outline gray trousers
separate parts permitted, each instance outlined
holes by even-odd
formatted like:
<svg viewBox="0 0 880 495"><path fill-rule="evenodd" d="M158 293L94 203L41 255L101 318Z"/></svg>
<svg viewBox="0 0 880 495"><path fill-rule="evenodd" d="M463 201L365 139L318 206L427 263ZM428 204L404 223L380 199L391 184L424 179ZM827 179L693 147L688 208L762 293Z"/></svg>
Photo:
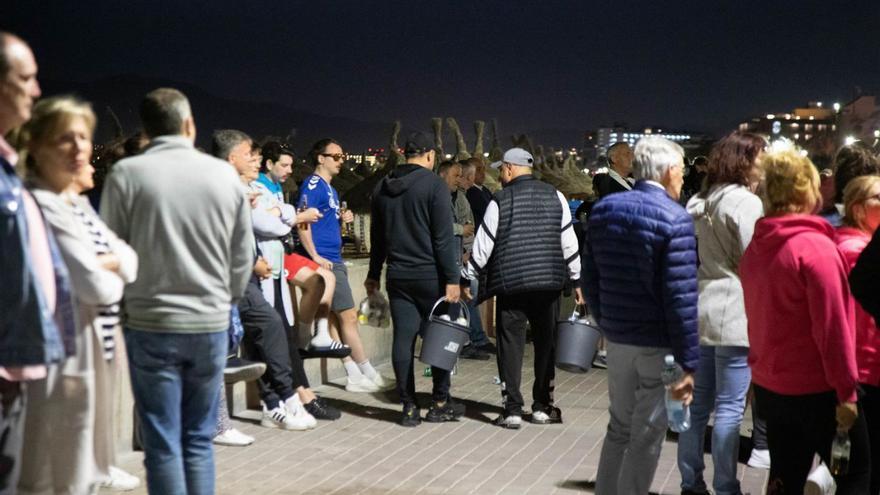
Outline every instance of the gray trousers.
<svg viewBox="0 0 880 495"><path fill-rule="evenodd" d="M665 390L660 377L664 366L664 356L672 351L665 348L640 347L615 343L607 341L608 382L610 405L609 410L610 418L600 457L595 493L599 495L647 495L654 476L667 426L665 406Z"/></svg>

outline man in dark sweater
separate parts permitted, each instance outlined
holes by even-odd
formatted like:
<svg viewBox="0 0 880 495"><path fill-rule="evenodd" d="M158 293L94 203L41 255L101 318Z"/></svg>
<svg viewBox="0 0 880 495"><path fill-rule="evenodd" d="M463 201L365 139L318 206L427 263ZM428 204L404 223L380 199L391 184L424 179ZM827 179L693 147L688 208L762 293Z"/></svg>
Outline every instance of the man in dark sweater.
<svg viewBox="0 0 880 495"><path fill-rule="evenodd" d="M502 384L502 398L504 413L495 420L496 425L517 430L520 426L524 401L519 391L527 322L531 325L535 349L534 367L535 375L531 421L537 424L562 423L561 410L553 405L553 382L555 375L556 324L559 310L559 297L567 278L576 282L580 277L580 263L577 240L572 227L570 210L563 195L550 185L535 179L532 174L533 156L519 147L507 151L500 162L493 163L492 168L500 168L500 176L504 187L489 204L475 240L471 257L462 275L470 279L480 277L480 301L497 295L497 361ZM576 291L576 300L579 305L584 303L580 287Z"/></svg>
<svg viewBox="0 0 880 495"><path fill-rule="evenodd" d="M393 325L393 341L392 360L400 399L403 404L403 414L400 424L404 426L417 426L421 420L415 394L413 354L417 335L437 300L444 297L450 303L457 303L460 297L459 254L453 231L451 198L446 183L432 172L436 156L433 141L426 133L417 132L410 135L405 146L406 163L397 167L379 183L373 193L371 219L371 256L368 276L365 282L366 293L371 294L378 290L383 263L388 263L386 279ZM453 402L449 393L449 371L432 366L433 387L432 402L425 419L430 422L456 421L464 412L464 406Z"/></svg>

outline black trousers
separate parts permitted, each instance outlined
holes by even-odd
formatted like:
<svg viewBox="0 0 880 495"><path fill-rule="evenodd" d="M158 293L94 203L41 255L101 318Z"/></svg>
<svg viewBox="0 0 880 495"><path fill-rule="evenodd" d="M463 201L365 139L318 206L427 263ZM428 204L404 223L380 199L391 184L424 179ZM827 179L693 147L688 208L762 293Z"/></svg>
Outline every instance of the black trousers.
<svg viewBox="0 0 880 495"><path fill-rule="evenodd" d="M863 384L861 384L864 394L861 401L867 426L871 456L871 469L870 494L875 495L880 494L880 387Z"/></svg>
<svg viewBox="0 0 880 495"><path fill-rule="evenodd" d="M502 401L505 413L521 415L524 401L520 391L524 349L526 341L526 323L530 323L535 351L534 362L535 379L533 387L533 411L553 404L553 392L555 373L556 326L558 317L560 291L535 291L524 293L498 296L496 304L497 344L497 361L500 378L502 382Z"/></svg>
<svg viewBox="0 0 880 495"><path fill-rule="evenodd" d="M393 337L392 360L399 395L402 403L415 403L414 356L416 337L422 334L424 326L433 306L439 298L445 295L445 288L437 279L399 280L387 280L387 288L393 327ZM433 388L432 399L437 402L445 401L449 398L450 380L450 372L436 367L432 367Z"/></svg>
<svg viewBox="0 0 880 495"><path fill-rule="evenodd" d="M818 454L825 463L830 466L831 445L837 429L835 414L837 400L835 392L792 396L774 393L755 384L755 394L767 423L767 436L771 459L771 464L767 495L786 494L801 494L812 464L814 454ZM870 456L865 415L860 404L858 418L849 432L851 451L848 474L835 478L838 494L868 494L870 480Z"/></svg>
<svg viewBox="0 0 880 495"><path fill-rule="evenodd" d="M13 382L0 378L0 495L14 495L17 491L21 462L21 452L23 444L23 440L25 409L25 399L23 385L18 382ZM33 446L30 448L48 448L48 446Z"/></svg>
<svg viewBox="0 0 880 495"><path fill-rule="evenodd" d="M249 282L245 295L239 305L240 316L245 330L242 347L249 357L266 364L267 368L264 374L257 382L261 398L269 409L277 408L279 401L285 400L293 395L295 389L301 386L308 387L308 382L299 353L290 353L287 338L282 319L276 311L265 299L258 284L254 282Z"/></svg>

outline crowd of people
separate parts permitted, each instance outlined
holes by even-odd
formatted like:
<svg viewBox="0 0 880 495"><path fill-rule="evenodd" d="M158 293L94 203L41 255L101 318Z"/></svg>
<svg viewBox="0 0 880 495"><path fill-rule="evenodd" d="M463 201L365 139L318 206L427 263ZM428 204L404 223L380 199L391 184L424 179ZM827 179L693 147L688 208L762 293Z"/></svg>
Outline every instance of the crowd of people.
<svg viewBox="0 0 880 495"><path fill-rule="evenodd" d="M0 31L0 275L5 288L0 295L0 493L88 494L103 486L131 490L140 480L115 466L113 397L127 361L150 494L209 494L215 491L214 444L247 447L255 439L234 428L229 420L225 384L244 379L255 379L262 406L262 427L305 431L342 413L312 390L303 361L315 357L341 359L349 393L374 393L397 387L403 427L459 420L466 408L452 397L450 370L432 366L433 391L424 417L416 395L414 355L418 338L439 302L447 313L468 313L469 342L460 357L485 360L496 354L503 410L493 423L507 429L563 423L563 411L554 401L556 325L564 292L587 309L605 337L594 362L607 370L610 418L599 461L596 494L648 493L667 431L666 395L690 405L692 425L677 438L682 494L708 494L703 447L707 426L714 412L711 446L715 494L740 494L737 467L743 414L751 401L754 426L751 465L770 468L768 494L799 493L820 482L813 457L830 466L832 439L845 433L852 447L847 471L833 474L839 494L880 493L880 291L875 290L880 270L880 162L874 150L858 142L840 148L827 175L796 147L738 130L723 138L699 162L697 179L684 177L685 152L679 145L654 135L609 149L610 172L595 179L597 198L573 209L564 195L532 174L536 160L526 149L511 148L494 164L504 188L494 194L483 186L487 165L479 158L439 163L433 137L419 131L408 135L403 150L405 161L380 180L372 194L369 271L363 286L371 296L385 283L393 325L393 382L373 368L360 336L357 310L342 253L342 229L354 219L332 185L347 155L333 138L315 142L305 159L313 169L292 199L285 191L297 157L285 143L255 140L239 129L214 130L207 153L195 147L196 122L186 96L176 89L159 88L144 96L139 109L142 131L93 195L92 138L97 120L89 104L72 97L40 98L36 61L25 40ZM534 345L534 382L529 410L519 389L528 332ZM496 344L484 332L477 305L496 299ZM667 353L683 368L683 378L667 389L660 379Z"/></svg>

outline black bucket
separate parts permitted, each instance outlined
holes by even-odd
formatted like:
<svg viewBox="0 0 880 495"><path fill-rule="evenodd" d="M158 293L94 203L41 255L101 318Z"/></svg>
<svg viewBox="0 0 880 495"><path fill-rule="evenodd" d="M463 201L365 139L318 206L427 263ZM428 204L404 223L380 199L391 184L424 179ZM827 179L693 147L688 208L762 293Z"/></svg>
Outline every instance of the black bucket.
<svg viewBox="0 0 880 495"><path fill-rule="evenodd" d="M591 369L597 346L601 333L597 327L576 319L558 321L557 328L556 368L573 373L585 373ZM576 309L573 317L578 314Z"/></svg>
<svg viewBox="0 0 880 495"><path fill-rule="evenodd" d="M424 330L420 358L423 363L450 371L455 367L461 349L468 343L470 331L469 327L470 317L466 305L459 303L463 313L468 321L468 325L460 325L453 321L443 319L433 314L437 307L445 298L441 298L437 301L432 309Z"/></svg>

